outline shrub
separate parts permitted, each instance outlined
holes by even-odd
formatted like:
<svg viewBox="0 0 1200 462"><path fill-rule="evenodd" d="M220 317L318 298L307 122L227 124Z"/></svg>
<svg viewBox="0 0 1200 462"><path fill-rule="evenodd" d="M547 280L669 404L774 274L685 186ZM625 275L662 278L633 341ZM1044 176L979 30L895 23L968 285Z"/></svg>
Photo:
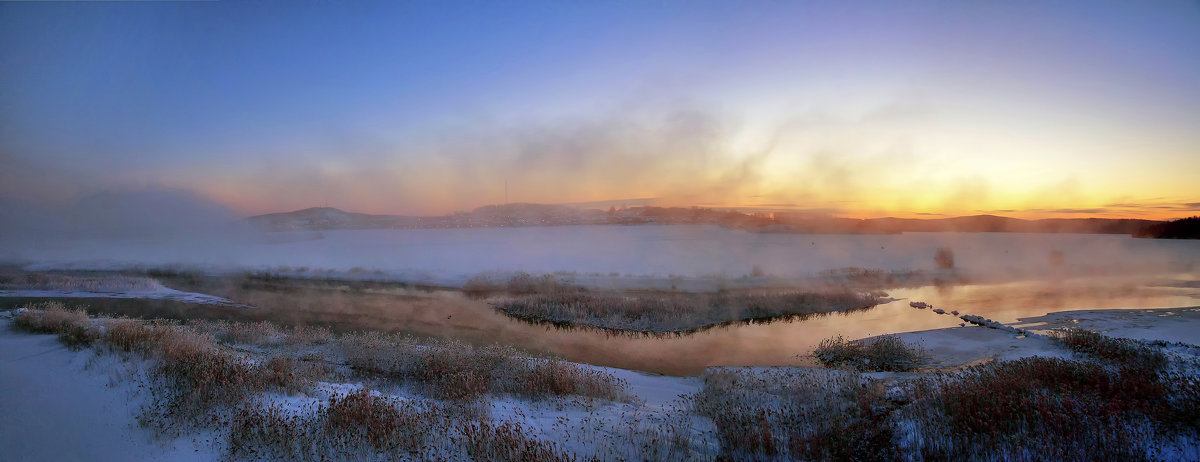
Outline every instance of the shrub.
<svg viewBox="0 0 1200 462"><path fill-rule="evenodd" d="M483 298L502 291L504 287L498 282L494 281L491 277L484 275L477 275L467 280L464 284L462 288L463 293L472 298Z"/></svg>
<svg viewBox="0 0 1200 462"><path fill-rule="evenodd" d="M69 310L62 304L58 302L48 302L40 304L29 305L18 312L14 324L19 329L29 332L54 334L58 335L59 340L69 348L74 350L87 346L100 337L100 331L93 326L85 310L81 309Z"/></svg>
<svg viewBox="0 0 1200 462"><path fill-rule="evenodd" d="M363 388L350 393L335 395L312 411L288 411L275 402L265 405L250 403L238 408L230 423L228 453L230 459L287 460L395 460L408 456L418 460L431 435L445 435L449 427L444 414L432 404L381 397Z"/></svg>
<svg viewBox="0 0 1200 462"><path fill-rule="evenodd" d="M1108 337L1098 333L1076 328L1053 330L1049 336L1058 343L1075 352L1092 356L1099 359L1117 364L1123 367L1154 373L1161 371L1167 364L1167 358L1160 350L1130 339Z"/></svg>
<svg viewBox="0 0 1200 462"><path fill-rule="evenodd" d="M822 340L812 355L826 367L846 367L861 371L909 371L914 370L928 357L922 349L908 346L897 335L888 335L853 341L849 341L840 336Z"/></svg>
<svg viewBox="0 0 1200 462"><path fill-rule="evenodd" d="M343 335L339 341L339 349L351 367L361 371L401 381L414 381L426 395L440 399L472 402L487 393L508 393L539 399L548 396L573 395L606 399L624 398L626 384L607 373L556 360L530 358L512 348L495 345L479 347L456 341L445 341L420 344L413 338L372 332Z"/></svg>
<svg viewBox="0 0 1200 462"><path fill-rule="evenodd" d="M554 359L529 359L524 362L525 367L515 369L515 377L508 381L507 392L535 399L543 399L548 396L581 396L613 400L625 400L627 384L607 373Z"/></svg>
<svg viewBox="0 0 1200 462"><path fill-rule="evenodd" d="M318 419L323 421L325 431L338 440L360 440L368 442L377 450L383 453L389 453L397 450L412 453L418 452L425 442L427 428L435 423L431 419L437 412L437 408L408 401L400 401L373 395L368 388L360 388L355 392L330 398L328 406L322 409Z"/></svg>
<svg viewBox="0 0 1200 462"><path fill-rule="evenodd" d="M1098 363L1050 358L1033 357L974 366L959 373L941 377L921 387L920 398L905 416L925 425L924 434L939 436L923 441L918 459L991 459L1003 457L1022 459L1041 459L1051 457L1068 460L1145 460L1152 448L1159 448L1181 431L1191 433L1187 438L1196 438L1195 397L1195 377L1164 377L1129 369L1115 371Z"/></svg>
<svg viewBox="0 0 1200 462"><path fill-rule="evenodd" d="M463 446L470 457L475 460L485 460L502 462L513 461L571 461L576 460L570 454L560 449L552 442L540 441L529 436L521 425L513 422L506 422L496 425L485 422L473 422L460 425L459 430L463 438Z"/></svg>
<svg viewBox="0 0 1200 462"><path fill-rule="evenodd" d="M711 418L716 426L722 460L887 460L896 458L896 451L892 443L893 429L887 416L897 406L885 398L882 382L867 379L856 373L810 369L788 370L711 369L701 376L705 384L693 401L696 411Z"/></svg>

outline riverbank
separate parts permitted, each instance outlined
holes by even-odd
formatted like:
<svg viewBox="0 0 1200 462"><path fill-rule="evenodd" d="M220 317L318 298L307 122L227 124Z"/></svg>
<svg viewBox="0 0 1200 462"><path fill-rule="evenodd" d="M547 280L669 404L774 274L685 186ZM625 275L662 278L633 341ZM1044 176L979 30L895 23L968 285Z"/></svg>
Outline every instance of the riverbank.
<svg viewBox="0 0 1200 462"><path fill-rule="evenodd" d="M297 446L301 440L352 445L357 455L374 454L369 427L328 427L337 406L360 405L393 415L413 439L403 440L411 457L535 454L566 460L596 456L612 459L709 460L719 456L764 455L768 449L737 429L758 408L783 432L793 410L814 426L792 436L777 433L768 440L783 445L792 437L827 442L831 431L864 445L857 450L882 450L894 455L959 454L958 440L929 434L940 422L922 402L922 383L975 383L995 374L1071 367L1112 380L1125 380L1088 359L1041 335L1017 336L1008 331L975 326L899 334L906 341L923 347L932 358L916 373L864 373L800 367L712 368L697 377L673 377L570 363L543 369L522 369L545 387L522 391L502 385L515 364L544 364L513 352L418 343L386 336L340 338L328 332L278 329L264 324L199 323L191 331L165 330L199 343L202 357L233 368L254 386L236 402L198 410L223 425L209 428L200 423L181 431L155 419L154 402L164 399L163 385L179 386L183 370L169 382L160 382L164 357L153 343L128 343L136 355L112 350L114 328L143 334L136 338L159 338L157 328L137 321L86 320L86 324L104 327L95 333L66 335L73 342L91 337L92 347L73 352L52 336L15 332L11 320L0 321L0 381L5 385L0 404L6 418L0 432L1 444L22 460L188 460L248 459L250 454L269 454L292 459L318 458L322 446ZM1115 332L1139 331L1146 340L1188 341L1200 330L1200 308L1067 312L1024 321L1028 330L1039 333L1066 323ZM1174 424L1168 408L1149 423L1158 429L1139 435L1129 448L1161 443ZM857 449L821 445L781 449L774 453L822 457L851 454ZM886 412L871 418L850 412L837 403L860 394ZM1185 377L1195 377L1196 348L1169 344L1164 351L1176 362L1187 356ZM1184 439L1168 440L1169 455L1196 455L1194 435L1182 427ZM995 359L1014 366L969 369L966 376L944 376L937 373ZM806 411L808 404L788 400L814 393L826 396L829 407ZM467 396L447 392L480 380L482 372L486 386ZM308 368L294 361L316 360L331 367ZM420 416L421 427L408 427L405 418ZM742 396L747 399L728 403L727 396ZM1138 403L1149 397L1124 396ZM272 379L258 383L257 373Z"/></svg>

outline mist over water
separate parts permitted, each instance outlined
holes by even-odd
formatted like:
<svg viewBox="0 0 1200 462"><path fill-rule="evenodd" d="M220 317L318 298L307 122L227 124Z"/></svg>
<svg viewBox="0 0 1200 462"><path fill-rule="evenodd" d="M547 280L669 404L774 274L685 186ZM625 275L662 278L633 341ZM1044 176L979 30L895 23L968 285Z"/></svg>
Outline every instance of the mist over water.
<svg viewBox="0 0 1200 462"><path fill-rule="evenodd" d="M1126 235L987 233L915 233L872 235L758 233L707 225L605 225L505 228L359 230L264 232L252 229L227 209L190 193L154 191L98 194L60 207L8 207L16 219L0 233L0 262L35 269L161 269L202 272L217 275L256 271L298 278L363 279L457 286L480 274L501 278L518 271L554 275L561 281L599 288L705 291L744 287L802 285L829 270L856 268L904 274L921 273L914 287L887 287L890 296L900 300L866 310L794 321L718 327L682 336L660 338L616 336L594 330L560 329L510 319L486 303L450 291L414 297L343 294L338 291L217 290L217 294L264 309L288 323L311 313L321 313L318 322L340 325L345 329L384 329L486 344L497 342L585 363L683 375L696 374L707 366L805 364L802 354L832 335L859 337L958 326L959 318L907 307L910 299L1006 322L1062 310L1184 307L1200 304L1196 288L1200 241L1136 239ZM943 248L953 256L953 268L940 268L934 256ZM155 313L126 313L154 317Z"/></svg>
<svg viewBox="0 0 1200 462"><path fill-rule="evenodd" d="M974 279L1036 279L1084 276L1191 272L1200 260L1200 245L1191 241L1135 239L1125 235L982 233L908 233L896 235L827 235L754 233L711 226L563 226L553 227L462 229L417 229L263 233L227 227L218 232L157 233L119 236L108 234L62 238L9 238L0 243L0 255L10 262L34 263L39 268L99 269L170 268L216 272L267 270L300 277L350 277L456 285L474 275L490 272L555 273L583 284L630 276L736 278L760 274L785 280L809 277L826 270L851 267L901 272L912 270L938 274L934 256L938 249L950 249L954 258L954 271Z"/></svg>

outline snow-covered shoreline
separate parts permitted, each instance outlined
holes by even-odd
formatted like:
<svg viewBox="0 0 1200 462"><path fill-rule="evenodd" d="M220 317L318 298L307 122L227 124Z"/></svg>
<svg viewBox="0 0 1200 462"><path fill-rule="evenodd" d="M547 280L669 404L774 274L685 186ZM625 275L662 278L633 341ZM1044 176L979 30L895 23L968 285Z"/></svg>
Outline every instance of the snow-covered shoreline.
<svg viewBox="0 0 1200 462"><path fill-rule="evenodd" d="M97 352L68 350L52 336L16 332L6 318L0 321L0 379L5 391L0 397L0 414L5 416L0 432L3 445L19 460L218 460L223 453L222 442L205 441L214 435L203 433L163 442L136 425L135 416L142 394L135 379L139 365ZM700 392L704 384L700 378L663 376L628 370L579 365L611 374L625 382L633 399L628 402L581 402L568 399L533 401L511 396L493 396L486 401L486 414L494 421L518 422L533 431L535 437L549 441L573 442L562 447L572 453L587 454L596 449L580 442L631 436L624 426L636 420L642 432L666 425L681 425L679 415L688 415L682 425L695 451L711 454L715 427L704 417L677 412L688 405L684 397ZM1073 355L1042 336L1019 338L1007 331L980 327L939 329L899 334L905 340L922 346L934 357L929 366L938 369L953 369L991 359L1007 360L1033 356L1069 358ZM1040 318L1023 320L1024 328L1036 330L1083 324L1090 328L1119 334L1138 332L1141 339L1191 343L1200 342L1200 307L1157 310L1096 310L1053 313ZM295 410L318 405L332 393L351 391L364 386L360 383L320 383L311 394L266 396L267 400ZM637 445L628 441L614 449L624 456L636 455ZM871 373L866 376L886 380L913 375L909 373ZM402 399L419 399L400 388L380 390ZM754 368L758 369L795 370L787 368ZM591 435L580 440L579 432Z"/></svg>

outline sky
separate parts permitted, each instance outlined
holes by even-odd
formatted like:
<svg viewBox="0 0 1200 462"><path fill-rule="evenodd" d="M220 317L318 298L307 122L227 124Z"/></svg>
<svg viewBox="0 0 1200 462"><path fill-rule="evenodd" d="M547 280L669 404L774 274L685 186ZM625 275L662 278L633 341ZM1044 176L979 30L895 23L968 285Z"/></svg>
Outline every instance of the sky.
<svg viewBox="0 0 1200 462"><path fill-rule="evenodd" d="M1095 216L1164 219L1200 214L1200 1L953 1L840 2L612 1L586 2L0 2L0 201L61 208L112 191L180 190L247 215L326 205L366 213L443 214L506 201L514 202L579 203L603 201L801 211L855 217L995 214L1030 218Z"/></svg>

